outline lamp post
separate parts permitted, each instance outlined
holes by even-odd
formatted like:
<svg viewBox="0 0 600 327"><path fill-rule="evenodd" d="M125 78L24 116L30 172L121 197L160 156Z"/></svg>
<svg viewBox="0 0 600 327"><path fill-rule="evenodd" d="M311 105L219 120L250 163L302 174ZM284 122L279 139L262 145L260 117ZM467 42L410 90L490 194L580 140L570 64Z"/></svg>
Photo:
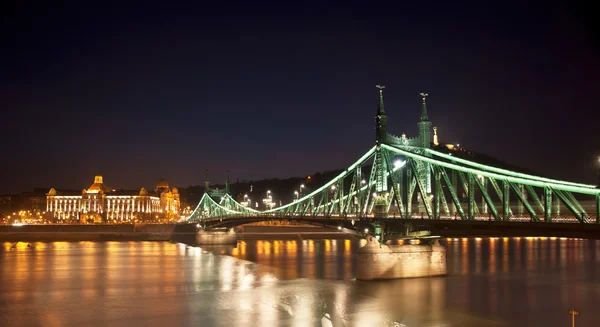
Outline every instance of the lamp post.
<svg viewBox="0 0 600 327"><path fill-rule="evenodd" d="M574 323L575 319L575 316L579 316L580 315L579 311L575 310L568 310L568 314L571 315L572 319L571 322L572 320L572 327L576 326L575 325Z"/></svg>

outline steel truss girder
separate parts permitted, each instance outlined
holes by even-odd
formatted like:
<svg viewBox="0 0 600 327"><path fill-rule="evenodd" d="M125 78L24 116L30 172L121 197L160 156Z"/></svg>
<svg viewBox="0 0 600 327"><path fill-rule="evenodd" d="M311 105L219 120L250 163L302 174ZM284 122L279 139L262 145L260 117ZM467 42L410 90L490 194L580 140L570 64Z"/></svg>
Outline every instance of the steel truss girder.
<svg viewBox="0 0 600 327"><path fill-rule="evenodd" d="M441 174L443 179L445 182L450 194L457 211L458 211L460 215L462 220L466 220L466 216L460 202L452 183L451 182L444 168L442 167L434 166Z"/></svg>
<svg viewBox="0 0 600 327"><path fill-rule="evenodd" d="M430 200L427 194L425 185L423 185L423 182L420 177L417 170L417 164L415 160L409 160L410 162L410 167L413 171L414 177L415 178L421 194L421 198L425 207L426 211L427 214L430 219L432 218L432 210Z"/></svg>
<svg viewBox="0 0 600 327"><path fill-rule="evenodd" d="M392 184L392 190L390 197L395 197L397 203L399 208L399 214L401 218L404 218L404 207L402 199L402 194L400 189L397 188L401 187L401 182L397 181L395 177L396 175L391 168L391 162L388 150L384 155L386 160L388 173ZM400 175L402 174L402 170L400 170ZM388 207L388 213L389 211L389 205ZM391 203L393 201L390 201L390 205Z"/></svg>
<svg viewBox="0 0 600 327"><path fill-rule="evenodd" d="M539 208L540 208L541 212L545 212L545 210L544 206L541 201L539 197L535 191L532 186L528 185L524 185L528 195Z"/></svg>
<svg viewBox="0 0 600 327"><path fill-rule="evenodd" d="M413 175L412 169L408 168L406 169L407 177L406 181L407 185L407 199L406 203L407 209L406 207L407 218L411 218L413 216L412 213L412 205L414 193L416 186L416 181L413 177L414 173Z"/></svg>
<svg viewBox="0 0 600 327"><path fill-rule="evenodd" d="M529 203L524 197L522 193L522 191L518 186L513 183L507 182L510 186L515 194L519 200L524 206L529 213L531 217L535 222L539 222L539 219L536 213Z"/></svg>
<svg viewBox="0 0 600 327"><path fill-rule="evenodd" d="M369 204L371 197L371 193L372 185L374 184L375 178L376 165L374 164L372 166L371 172L369 176L369 180L367 184L368 185L366 194L365 198L364 209L362 212L366 217L367 213L368 208L370 212L371 208L370 210ZM375 162L375 157L373 161L374 162ZM377 153L374 155L377 156ZM373 202L374 204L374 200L373 198Z"/></svg>
<svg viewBox="0 0 600 327"><path fill-rule="evenodd" d="M580 201L577 201L571 192L563 192L571 201L573 203L580 213L587 215L586 211L584 209L579 202Z"/></svg>
<svg viewBox="0 0 600 327"><path fill-rule="evenodd" d="M503 219L508 219L506 218L512 215L512 211L509 206L508 208L508 214L504 211L506 208L504 198L505 198L504 193L499 187L497 181L492 178L489 179L489 180L492 187L497 195L503 206L503 216L502 214Z"/></svg>
<svg viewBox="0 0 600 327"><path fill-rule="evenodd" d="M482 194L482 196L487 204L491 212L491 213L496 221L500 221L501 219L493 202L487 190L484 186L483 183L486 181L480 181L479 178L476 178L475 181L477 184Z"/></svg>
<svg viewBox="0 0 600 327"><path fill-rule="evenodd" d="M476 217L474 216L479 214L479 211L475 201L475 189L474 174L468 174L466 179L463 172L458 172L463 188L468 198L468 216L467 216L469 220L472 220Z"/></svg>
<svg viewBox="0 0 600 327"><path fill-rule="evenodd" d="M433 205L433 213L434 219L440 219L440 199L443 195L443 190L441 186L441 177L439 172L434 171L433 176L434 174L433 188L434 192Z"/></svg>
<svg viewBox="0 0 600 327"><path fill-rule="evenodd" d="M481 189L483 213L487 206L496 220L509 218L513 215L510 206L510 191L514 192L519 201L519 207L523 206L533 221L540 221L534 207L540 207L544 213L544 220L551 223L553 214L558 213L562 202L579 222L591 221L590 217L574 194L594 195L596 207L594 211L596 223L600 223L600 191L588 185L559 181L516 173L482 165L446 155L449 162L431 158L430 150L395 148L382 143L377 151L373 148L343 173L323 186L323 193L320 189L298 201L272 210L260 211L241 205L227 194L217 199L205 194L191 215L189 220L200 220L206 218L231 217L273 213L300 215L313 214L336 215L345 216L353 212L368 214L374 203L370 193L376 177L373 171L369 177L369 184L364 187L359 187L361 182L360 166L373 155L373 167L379 163L387 174L380 172L380 184L386 184L388 175L393 185L389 192L388 213L395 198L399 208L400 214L407 218L412 216L412 202L415 188L418 187L429 218L440 218L441 204L449 214L442 183L446 183L455 206L463 219L467 219L456 192L456 184L451 182L445 168L450 169L453 173L460 172L462 184L469 198L468 218L475 218L479 209L475 201L476 189ZM392 170L391 153L402 155L408 163L406 185L403 180L404 171ZM503 214L499 215L488 192L485 183L488 179L502 204ZM422 177L433 172L434 202L427 196L428 186L424 185ZM344 179L355 172L349 193L345 195ZM330 185L338 186L331 200L327 200ZM545 195L542 202L533 187L541 188ZM483 181L476 177L479 173L484 177ZM320 200L319 205L315 206L316 199ZM553 204L557 205L555 213ZM406 195L407 201L402 201Z"/></svg>
<svg viewBox="0 0 600 327"><path fill-rule="evenodd" d="M545 187L544 190L544 209L545 221L547 222L551 222L552 218L552 200L553 192L551 188L549 187Z"/></svg>
<svg viewBox="0 0 600 327"><path fill-rule="evenodd" d="M585 213L578 213L577 210L576 206L571 202L568 196L563 193L565 191L559 190L554 190L554 192L567 208L572 212L576 219L583 223L586 222Z"/></svg>

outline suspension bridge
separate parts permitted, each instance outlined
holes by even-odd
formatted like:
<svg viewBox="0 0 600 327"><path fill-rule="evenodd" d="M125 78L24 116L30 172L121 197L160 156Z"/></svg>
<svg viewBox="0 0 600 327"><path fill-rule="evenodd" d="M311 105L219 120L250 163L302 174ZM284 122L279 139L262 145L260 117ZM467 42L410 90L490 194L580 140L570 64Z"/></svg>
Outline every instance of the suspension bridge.
<svg viewBox="0 0 600 327"><path fill-rule="evenodd" d="M410 221L478 221L497 222L500 226L508 223L579 224L600 224L600 190L598 186L553 179L535 175L516 168L483 160L472 152L456 145L439 143L436 129L428 118L427 94L421 93L422 100L420 118L417 124L419 131L417 137L395 136L387 132L387 116L384 106L383 87L379 86L376 120L375 144L360 158L337 176L313 191L290 203L263 210L258 210L237 201L230 194L228 184L224 191L211 190L206 182L204 195L186 221L200 224L206 229L221 227L231 227L259 221L278 220L298 221L352 228L361 222L383 222L395 220Z"/></svg>

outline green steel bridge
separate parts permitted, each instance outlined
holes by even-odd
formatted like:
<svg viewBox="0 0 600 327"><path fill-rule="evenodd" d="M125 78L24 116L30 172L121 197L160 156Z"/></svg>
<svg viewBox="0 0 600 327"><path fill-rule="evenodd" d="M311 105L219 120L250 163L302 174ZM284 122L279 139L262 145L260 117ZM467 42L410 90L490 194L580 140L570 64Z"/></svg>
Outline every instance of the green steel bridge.
<svg viewBox="0 0 600 327"><path fill-rule="evenodd" d="M427 94L421 93L422 101L418 137L395 136L387 133L387 119L383 99L383 88L379 86L379 96L376 117L376 141L374 146L355 162L337 176L317 189L290 203L265 210L256 210L237 201L230 195L228 186L221 192L210 190L206 181L206 191L195 209L188 218L188 222L201 223L206 226L232 226L267 220L294 220L308 222L334 221L344 226L359 221L384 221L388 219L399 219L407 221L412 219L513 222L522 222L600 224L600 189L596 186L547 178L484 162L464 155L470 151L453 145L438 143L436 127L432 128L428 117L426 100Z"/></svg>

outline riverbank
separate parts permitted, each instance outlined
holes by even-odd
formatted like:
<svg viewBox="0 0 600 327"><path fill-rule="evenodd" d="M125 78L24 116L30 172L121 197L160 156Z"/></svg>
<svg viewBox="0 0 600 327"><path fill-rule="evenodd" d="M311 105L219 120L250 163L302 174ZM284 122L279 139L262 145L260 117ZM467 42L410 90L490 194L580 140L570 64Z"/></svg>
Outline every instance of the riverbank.
<svg viewBox="0 0 600 327"><path fill-rule="evenodd" d="M194 244L197 230L196 224L120 224L118 225L26 225L20 226L0 225L0 241L113 241L171 241ZM415 230L428 230L433 235L444 237L563 237L593 239L600 239L600 224L523 223L474 221L456 221L412 220L411 224ZM354 239L363 237L351 230L305 225L271 226L250 226L235 227L239 240L277 239L282 240L323 239Z"/></svg>
<svg viewBox="0 0 600 327"><path fill-rule="evenodd" d="M33 225L11 226L8 225L0 226L0 241L109 241L167 241L171 239L171 236L175 228L175 224L146 224L142 225L126 224L118 225Z"/></svg>
<svg viewBox="0 0 600 327"><path fill-rule="evenodd" d="M35 241L175 241L189 244L194 242L196 234L196 224L146 224L142 225L124 224L118 225L46 225L0 226L0 241L22 242ZM294 226L246 226L235 228L240 240L269 239L303 239L307 238L314 239L343 239L354 238L354 235L348 233L344 230L340 230L323 227L292 225Z"/></svg>

